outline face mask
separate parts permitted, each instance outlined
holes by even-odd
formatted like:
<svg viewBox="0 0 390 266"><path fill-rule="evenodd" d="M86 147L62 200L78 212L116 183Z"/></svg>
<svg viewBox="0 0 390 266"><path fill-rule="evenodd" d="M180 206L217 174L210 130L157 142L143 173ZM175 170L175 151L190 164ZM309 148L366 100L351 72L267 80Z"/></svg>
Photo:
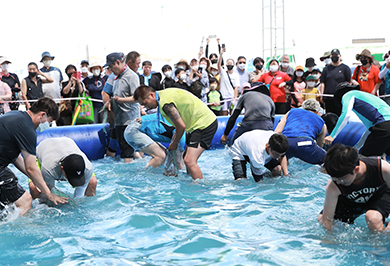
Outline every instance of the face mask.
<svg viewBox="0 0 390 266"><path fill-rule="evenodd" d="M278 70L278 66L276 65L271 65L269 68L270 71L272 72L276 72Z"/></svg>
<svg viewBox="0 0 390 266"><path fill-rule="evenodd" d="M165 77L166 77L170 78L172 75L172 71L167 71L165 72L164 73Z"/></svg>
<svg viewBox="0 0 390 266"><path fill-rule="evenodd" d="M333 55L331 58L332 62L334 63L338 62L339 58L339 56L337 55Z"/></svg>
<svg viewBox="0 0 390 266"><path fill-rule="evenodd" d="M217 71L213 71L211 72L213 76L219 75L217 74L220 72Z"/></svg>
<svg viewBox="0 0 390 266"><path fill-rule="evenodd" d="M216 84L212 84L211 86L210 84L210 90L214 90L218 87L217 86Z"/></svg>
<svg viewBox="0 0 390 266"><path fill-rule="evenodd" d="M206 69L207 68L207 64L201 64L199 67L203 69Z"/></svg>
<svg viewBox="0 0 390 266"><path fill-rule="evenodd" d="M100 70L99 69L95 69L93 70L92 71L93 75L96 77L100 75Z"/></svg>
<svg viewBox="0 0 390 266"><path fill-rule="evenodd" d="M319 79L320 75L319 77L319 74L315 74L313 75L312 75L316 80Z"/></svg>
<svg viewBox="0 0 390 266"><path fill-rule="evenodd" d="M328 65L331 63L331 59L330 58L326 58L324 61L325 64Z"/></svg>
<svg viewBox="0 0 390 266"><path fill-rule="evenodd" d="M199 66L198 65L194 65L193 67L192 65L192 69L197 70L198 70Z"/></svg>
<svg viewBox="0 0 390 266"><path fill-rule="evenodd" d="M287 68L289 65L289 63L281 63L281 64L283 68Z"/></svg>
<svg viewBox="0 0 390 266"><path fill-rule="evenodd" d="M232 70L234 66L232 65L227 65L227 68L228 70Z"/></svg>
<svg viewBox="0 0 390 266"><path fill-rule="evenodd" d="M7 71L9 67L9 64L5 64L1 65L2 70Z"/></svg>
<svg viewBox="0 0 390 266"><path fill-rule="evenodd" d="M51 60L44 60L43 63L46 68L49 68L51 64Z"/></svg>
<svg viewBox="0 0 390 266"><path fill-rule="evenodd" d="M73 72L71 73L67 73L68 78L71 79L71 78L73 74Z"/></svg>
<svg viewBox="0 0 390 266"><path fill-rule="evenodd" d="M296 74L297 77L302 77L304 73L301 71L297 71Z"/></svg>
<svg viewBox="0 0 390 266"><path fill-rule="evenodd" d="M185 69L185 66L181 65L178 65L178 69Z"/></svg>
<svg viewBox="0 0 390 266"><path fill-rule="evenodd" d="M361 62L363 66L367 64L368 62L368 60L366 59L362 59Z"/></svg>
<svg viewBox="0 0 390 266"><path fill-rule="evenodd" d="M180 77L181 80L184 81L186 80L187 75L185 74L181 74Z"/></svg>
<svg viewBox="0 0 390 266"><path fill-rule="evenodd" d="M242 70L244 70L246 66L246 64L238 64L238 68Z"/></svg>
<svg viewBox="0 0 390 266"><path fill-rule="evenodd" d="M260 65L255 65L255 68L258 70L262 70L263 66L264 65L258 64Z"/></svg>
<svg viewBox="0 0 390 266"><path fill-rule="evenodd" d="M212 59L211 62L213 64L215 64L219 61L216 59Z"/></svg>
<svg viewBox="0 0 390 266"><path fill-rule="evenodd" d="M81 73L87 73L88 72L88 68L86 67L81 67Z"/></svg>
<svg viewBox="0 0 390 266"><path fill-rule="evenodd" d="M308 72L312 72L312 67L308 67L307 70Z"/></svg>
<svg viewBox="0 0 390 266"><path fill-rule="evenodd" d="M37 72L29 72L29 76L31 77L35 77L37 74Z"/></svg>
<svg viewBox="0 0 390 266"><path fill-rule="evenodd" d="M310 87L314 87L315 86L315 82L307 82L307 86Z"/></svg>

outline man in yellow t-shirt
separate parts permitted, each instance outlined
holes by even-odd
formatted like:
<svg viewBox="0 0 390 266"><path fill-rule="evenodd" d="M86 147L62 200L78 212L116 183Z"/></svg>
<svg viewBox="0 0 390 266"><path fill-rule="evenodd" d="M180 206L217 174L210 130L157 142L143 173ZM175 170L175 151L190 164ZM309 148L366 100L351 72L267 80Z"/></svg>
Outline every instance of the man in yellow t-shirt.
<svg viewBox="0 0 390 266"><path fill-rule="evenodd" d="M194 180L203 178L202 173L197 163L198 159L205 149L210 149L211 143L215 133L218 127L218 123L216 117L210 109L199 99L192 94L185 90L174 88L170 88L157 92L152 88L148 86L139 86L134 93L135 100L148 108L158 108L158 112L172 124L176 129L169 146L168 150L176 150L181 138L185 131L187 132L186 142L187 144L184 161L187 168L187 173L191 175Z"/></svg>

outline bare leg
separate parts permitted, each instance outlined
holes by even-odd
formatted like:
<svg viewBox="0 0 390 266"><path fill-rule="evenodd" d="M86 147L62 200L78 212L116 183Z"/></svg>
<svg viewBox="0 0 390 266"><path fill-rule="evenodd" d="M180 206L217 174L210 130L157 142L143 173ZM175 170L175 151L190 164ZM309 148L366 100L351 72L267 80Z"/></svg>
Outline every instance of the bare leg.
<svg viewBox="0 0 390 266"><path fill-rule="evenodd" d="M201 154L203 153L204 149L199 144L197 148L188 147L186 155L184 159L184 162L187 168L187 173L191 173L190 174L194 180L199 179L203 179L203 176L200 168L197 163L197 161Z"/></svg>
<svg viewBox="0 0 390 266"><path fill-rule="evenodd" d="M30 194L26 191L25 192L17 201L15 201L16 208L17 206L19 209L19 214L20 216L24 215L27 211L31 209L32 205L32 198Z"/></svg>
<svg viewBox="0 0 390 266"><path fill-rule="evenodd" d="M161 166L165 160L166 156L165 151L156 143L152 143L152 144L148 146L141 150L143 152L148 154L152 156L152 158L148 163L145 168L151 166L155 168Z"/></svg>
<svg viewBox="0 0 390 266"><path fill-rule="evenodd" d="M106 152L106 156L109 157L115 157L116 153L117 152L112 152L108 150Z"/></svg>

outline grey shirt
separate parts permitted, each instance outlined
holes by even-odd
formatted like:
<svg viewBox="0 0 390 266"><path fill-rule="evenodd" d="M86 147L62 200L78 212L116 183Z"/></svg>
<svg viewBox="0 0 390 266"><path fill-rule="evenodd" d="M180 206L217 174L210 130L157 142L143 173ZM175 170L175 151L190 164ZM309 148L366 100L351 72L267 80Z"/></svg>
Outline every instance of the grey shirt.
<svg viewBox="0 0 390 266"><path fill-rule="evenodd" d="M85 171L85 185L75 188L74 198L79 198L84 196L85 192L93 173L93 168L92 164L88 159L85 154L81 151L75 142L71 139L67 137L60 137L58 138L49 138L42 141L37 147L37 157L40 163L41 167L41 172L45 182L50 189L55 186L55 181L64 181L66 180L62 173L61 168L60 161L70 154L77 154L83 157L86 166Z"/></svg>
<svg viewBox="0 0 390 266"><path fill-rule="evenodd" d="M275 107L274 103L270 97L262 93L254 91L250 91L241 96L238 100L236 107L237 110L241 110L245 107L245 115L242 121L249 121L256 120L258 121L274 119L275 115Z"/></svg>
<svg viewBox="0 0 390 266"><path fill-rule="evenodd" d="M124 98L129 97L133 95L135 90L140 86L140 82L139 77L135 72L128 67L126 67L125 71L120 74L114 82L113 89L113 97L118 96ZM112 105L115 119L115 126L120 126L129 125L131 121L141 116L140 115L140 107L139 103L120 103L113 101Z"/></svg>
<svg viewBox="0 0 390 266"><path fill-rule="evenodd" d="M294 68L293 68L290 66L289 65L286 71L282 70L282 66L280 66L279 69L279 71L283 72L290 76L290 78L292 78L294 74Z"/></svg>

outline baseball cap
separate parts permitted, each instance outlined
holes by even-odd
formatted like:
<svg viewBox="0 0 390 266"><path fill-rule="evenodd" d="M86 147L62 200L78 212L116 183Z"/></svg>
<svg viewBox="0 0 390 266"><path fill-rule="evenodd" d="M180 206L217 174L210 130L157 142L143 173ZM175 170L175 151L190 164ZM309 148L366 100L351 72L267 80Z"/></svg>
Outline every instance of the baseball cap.
<svg viewBox="0 0 390 266"><path fill-rule="evenodd" d="M110 53L110 54L106 56L106 64L102 67L106 67L109 66L117 60L122 60L122 57L120 53L114 52L115 53Z"/></svg>
<svg viewBox="0 0 390 266"><path fill-rule="evenodd" d="M340 55L340 51L337 49L333 49L331 52L331 56L332 54L336 54Z"/></svg>
<svg viewBox="0 0 390 266"><path fill-rule="evenodd" d="M309 75L306 77L306 81L311 80L315 80L315 77L313 75Z"/></svg>
<svg viewBox="0 0 390 266"><path fill-rule="evenodd" d="M84 59L84 61L83 59L80 64L81 66L84 62L85 63L89 65L89 61Z"/></svg>
<svg viewBox="0 0 390 266"><path fill-rule="evenodd" d="M82 186L85 184L85 174L84 176L85 168L85 164L84 160L82 156L77 154L71 154L66 157L61 161L61 165L66 175L67 179L69 182L73 187Z"/></svg>

